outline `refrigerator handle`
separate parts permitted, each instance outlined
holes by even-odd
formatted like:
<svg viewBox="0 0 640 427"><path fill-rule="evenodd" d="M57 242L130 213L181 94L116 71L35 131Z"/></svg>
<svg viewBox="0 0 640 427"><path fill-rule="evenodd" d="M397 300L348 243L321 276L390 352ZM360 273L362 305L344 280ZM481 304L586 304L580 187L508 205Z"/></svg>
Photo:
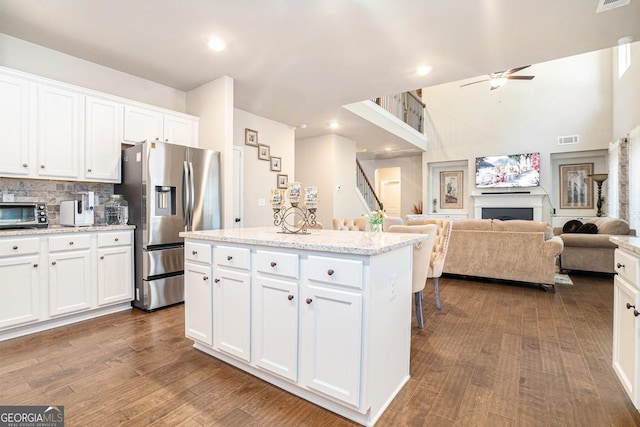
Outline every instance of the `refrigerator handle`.
<svg viewBox="0 0 640 427"><path fill-rule="evenodd" d="M188 166L186 161L183 162L182 185L182 189L181 193L182 195L181 200L181 204L183 215L183 225L188 226L189 220L189 213L188 209L189 201L189 190L187 182L189 178L189 171Z"/></svg>
<svg viewBox="0 0 640 427"><path fill-rule="evenodd" d="M192 231L194 214L195 197L194 178L193 167L192 162L188 162L189 166L189 179L190 187L189 194L190 192L189 207L189 223L190 231Z"/></svg>

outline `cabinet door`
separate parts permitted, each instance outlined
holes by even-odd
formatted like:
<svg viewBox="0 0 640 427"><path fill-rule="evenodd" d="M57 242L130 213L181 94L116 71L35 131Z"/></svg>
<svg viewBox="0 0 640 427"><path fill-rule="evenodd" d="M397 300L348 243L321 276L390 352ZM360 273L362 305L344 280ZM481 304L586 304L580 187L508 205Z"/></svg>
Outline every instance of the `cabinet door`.
<svg viewBox="0 0 640 427"><path fill-rule="evenodd" d="M214 343L216 348L245 361L250 362L251 292L251 286L250 277L248 273L220 269L216 269L214 277Z"/></svg>
<svg viewBox="0 0 640 427"><path fill-rule="evenodd" d="M81 96L77 93L57 88L38 85L38 100L37 141L38 159L37 172L39 177L64 178L79 178L80 120L80 110Z"/></svg>
<svg viewBox="0 0 640 427"><path fill-rule="evenodd" d="M13 257L0 259L0 296L0 329L36 321L41 318L40 307L40 290L39 283L40 275L39 256Z"/></svg>
<svg viewBox="0 0 640 427"><path fill-rule="evenodd" d="M185 266L185 333L187 337L201 342L211 346L213 345L213 292L211 284L212 268L208 266L186 263Z"/></svg>
<svg viewBox="0 0 640 427"><path fill-rule="evenodd" d="M121 137L122 133L123 106L114 102L92 97L86 97L85 104L85 153L84 176L89 180L111 182L120 182Z"/></svg>
<svg viewBox="0 0 640 427"><path fill-rule="evenodd" d="M130 246L123 246L119 247L105 248L98 250L98 260L97 267L98 275L97 279L98 291L98 305L100 306L129 301L133 300L133 279L132 256L132 250Z"/></svg>
<svg viewBox="0 0 640 427"><path fill-rule="evenodd" d="M90 250L79 250L77 251L64 251L49 254L49 315L54 316L77 312L91 308L92 289L96 284L91 272Z"/></svg>
<svg viewBox="0 0 640 427"><path fill-rule="evenodd" d="M197 121L182 117L168 115L164 115L163 120L163 130L164 140L168 142L188 146L197 146Z"/></svg>
<svg viewBox="0 0 640 427"><path fill-rule="evenodd" d="M362 294L314 286L308 286L303 295L301 337L301 374L305 386L355 406L359 406L361 369L362 327Z"/></svg>
<svg viewBox="0 0 640 427"><path fill-rule="evenodd" d="M253 336L257 366L295 382L298 374L297 364L298 356L298 283L257 276L255 284L254 332Z"/></svg>
<svg viewBox="0 0 640 427"><path fill-rule="evenodd" d="M613 368L636 408L640 408L640 394L637 389L639 384L638 359L640 352L638 335L640 326L639 317L635 315L634 311L640 311L640 291L616 275L614 282L614 325L613 348Z"/></svg>
<svg viewBox="0 0 640 427"><path fill-rule="evenodd" d="M163 140L163 121L162 114L153 110L129 106L124 106L125 115L124 122L124 140L133 143L140 142L146 140Z"/></svg>
<svg viewBox="0 0 640 427"><path fill-rule="evenodd" d="M28 82L10 76L0 75L0 145L2 152L0 159L0 176L26 176L31 172L30 156L30 93L32 85Z"/></svg>

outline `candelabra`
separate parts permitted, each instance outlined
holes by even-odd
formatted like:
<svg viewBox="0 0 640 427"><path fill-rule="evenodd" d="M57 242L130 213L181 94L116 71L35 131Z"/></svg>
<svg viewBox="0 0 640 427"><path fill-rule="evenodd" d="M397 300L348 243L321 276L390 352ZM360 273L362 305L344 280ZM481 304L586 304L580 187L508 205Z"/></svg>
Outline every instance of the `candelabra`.
<svg viewBox="0 0 640 427"><path fill-rule="evenodd" d="M598 190L597 203L597 212L596 216L601 218L602 214L602 207L603 203L602 194L602 185L604 181L608 178L608 174L592 174L587 176L596 182Z"/></svg>
<svg viewBox="0 0 640 427"><path fill-rule="evenodd" d="M303 205L299 207L302 193L300 183L296 182L292 182L288 184L287 195L290 205L289 207L285 206L284 195L285 189L271 189L271 203L274 213L274 225L282 227L282 233L300 233L305 234L308 232L308 228L316 226L316 213L318 200L317 193L317 187L306 187L304 196Z"/></svg>

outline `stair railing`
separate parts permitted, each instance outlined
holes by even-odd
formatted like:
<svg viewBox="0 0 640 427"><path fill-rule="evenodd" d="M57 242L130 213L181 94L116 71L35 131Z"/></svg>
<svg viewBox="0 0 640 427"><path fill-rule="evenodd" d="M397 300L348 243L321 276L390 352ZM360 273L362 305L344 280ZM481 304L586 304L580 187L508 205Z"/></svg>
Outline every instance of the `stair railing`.
<svg viewBox="0 0 640 427"><path fill-rule="evenodd" d="M383 205L382 203L376 194L374 189L366 175L359 161L356 158L357 169L356 173L356 177L357 187L362 195L371 211L383 210Z"/></svg>

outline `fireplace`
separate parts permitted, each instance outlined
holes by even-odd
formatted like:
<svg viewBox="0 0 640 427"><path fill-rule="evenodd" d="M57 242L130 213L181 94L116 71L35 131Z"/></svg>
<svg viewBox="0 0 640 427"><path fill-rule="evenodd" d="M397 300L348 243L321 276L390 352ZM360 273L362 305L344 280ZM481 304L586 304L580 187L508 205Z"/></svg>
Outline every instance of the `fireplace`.
<svg viewBox="0 0 640 427"><path fill-rule="evenodd" d="M543 193L507 192L498 193L472 194L474 201L474 218L498 218L502 216L514 217L508 219L524 219L519 215L524 215L526 210L526 219L538 221L542 221L543 200L547 196ZM484 209L498 210L502 212L489 211L485 214Z"/></svg>
<svg viewBox="0 0 640 427"><path fill-rule="evenodd" d="M518 220L533 220L533 208L527 207L482 207L482 219Z"/></svg>

